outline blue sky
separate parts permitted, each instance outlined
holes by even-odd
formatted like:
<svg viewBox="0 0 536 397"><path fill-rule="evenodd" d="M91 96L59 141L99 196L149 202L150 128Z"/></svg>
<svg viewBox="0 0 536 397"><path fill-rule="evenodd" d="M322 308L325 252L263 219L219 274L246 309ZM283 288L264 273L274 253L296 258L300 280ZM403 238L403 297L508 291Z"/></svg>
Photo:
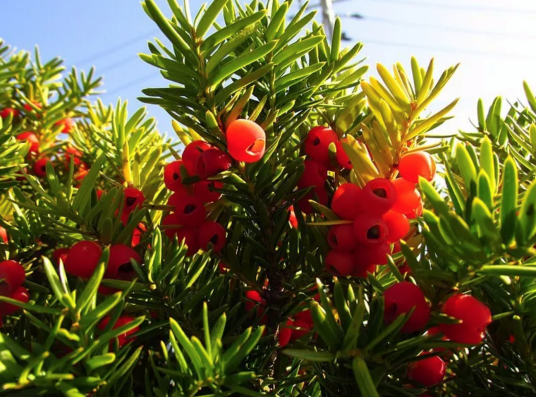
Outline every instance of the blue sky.
<svg viewBox="0 0 536 397"><path fill-rule="evenodd" d="M522 81L526 79L536 92L536 57L533 53L533 44L536 34L532 28L536 17L536 3L532 0L411 0L349 0L335 4L335 10L340 14L361 13L366 19L342 18L344 31L355 41L362 41L366 45L362 52L373 71L377 62L389 65L398 60L409 68L410 57L414 54L421 63L427 64L431 57L436 57L436 70L461 62L460 68L444 93L438 99L433 110L445 105L456 97L462 97L455 112L456 118L443 128L448 132L470 128L468 118L476 119L476 101L481 96L487 105L499 94L512 101L523 97ZM146 40L163 36L144 13L137 0L93 0L89 2L66 0L43 1L29 0L3 1L0 35L6 42L20 49L31 49L38 43L44 60L58 55L64 58L67 66L75 65L84 70L95 64L98 73L104 75L105 88L108 92L101 97L107 103L116 101L118 97L128 99L132 110L140 105L136 99L143 87L158 87L166 84L156 69L143 63L135 54L146 51ZM172 131L168 115L155 106L149 106L149 112L158 119L161 132ZM166 0L156 0L166 15L170 15ZM191 0L191 8L196 11L202 2Z"/></svg>

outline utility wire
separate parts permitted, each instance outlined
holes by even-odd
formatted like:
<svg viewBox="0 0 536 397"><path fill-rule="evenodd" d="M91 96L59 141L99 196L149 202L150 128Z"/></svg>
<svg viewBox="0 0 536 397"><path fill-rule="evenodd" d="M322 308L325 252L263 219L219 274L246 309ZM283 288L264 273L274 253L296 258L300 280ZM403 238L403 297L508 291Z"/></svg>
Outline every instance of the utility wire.
<svg viewBox="0 0 536 397"><path fill-rule="evenodd" d="M488 51L473 50L449 47L443 47L429 46L412 43L385 41L364 38L359 40L360 41L366 44L373 44L392 47L402 47L418 49L430 50L438 52L448 52L452 53L473 55L503 59L508 58L535 59L534 57L529 55L514 53L507 53L503 52L499 53Z"/></svg>
<svg viewBox="0 0 536 397"><path fill-rule="evenodd" d="M118 44L99 52L89 56L86 58L74 63L76 65L81 65L86 64L92 62L97 59L99 59L112 54L126 47L133 45L141 40L145 39L149 36L158 32L158 29L152 29L152 30L144 33Z"/></svg>
<svg viewBox="0 0 536 397"><path fill-rule="evenodd" d="M153 72L149 73L151 74L147 74L140 77L132 80L126 83L119 86L113 88L109 91L106 92L106 95L110 95L115 94L135 84L145 81L149 81L153 79L153 78L160 77L160 75Z"/></svg>
<svg viewBox="0 0 536 397"><path fill-rule="evenodd" d="M503 7L495 7L466 4L456 4L438 3L430 1L408 0L369 0L370 3L395 3L399 5L412 5L431 8L438 8L456 10L476 11L504 13L529 14L536 14L536 9L530 9Z"/></svg>
<svg viewBox="0 0 536 397"><path fill-rule="evenodd" d="M453 32L466 34L495 36L506 37L532 38L536 38L536 35L525 34L521 33L515 33L492 31L481 31L450 26L409 22L378 17L372 16L363 16L362 20L389 24L403 26L436 30Z"/></svg>
<svg viewBox="0 0 536 397"><path fill-rule="evenodd" d="M131 55L128 56L117 61L113 63L103 67L102 69L97 69L96 71L100 74L110 71L126 64L132 62L136 60L139 60L139 57Z"/></svg>

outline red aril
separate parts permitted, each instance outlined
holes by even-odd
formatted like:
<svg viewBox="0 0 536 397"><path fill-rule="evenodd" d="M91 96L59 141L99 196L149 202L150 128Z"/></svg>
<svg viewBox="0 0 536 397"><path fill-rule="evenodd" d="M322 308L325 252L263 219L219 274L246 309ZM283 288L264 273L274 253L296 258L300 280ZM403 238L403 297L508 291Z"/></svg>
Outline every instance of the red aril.
<svg viewBox="0 0 536 397"><path fill-rule="evenodd" d="M393 183L397 192L397 198L392 210L399 213L404 214L409 213L417 209L421 203L421 196L418 190L416 189L414 184L402 178L399 178L393 181Z"/></svg>
<svg viewBox="0 0 536 397"><path fill-rule="evenodd" d="M392 244L398 241L408 234L410 229L410 225L408 220L405 215L396 212L391 210L386 213L382 215L382 219L385 223L388 231L387 240L388 244Z"/></svg>
<svg viewBox="0 0 536 397"><path fill-rule="evenodd" d="M352 252L334 251L334 250L329 252L326 256L324 260L324 264L327 271L334 274L338 276L347 276L351 275L354 269L354 256Z"/></svg>
<svg viewBox="0 0 536 397"><path fill-rule="evenodd" d="M340 141L336 142L336 155L337 161L340 167L346 169L352 169L353 167L351 162L343 147L342 142L347 142L347 138L344 138Z"/></svg>
<svg viewBox="0 0 536 397"><path fill-rule="evenodd" d="M302 189L309 187L314 186L318 188L323 187L327 179L327 168L323 164L316 161L310 160L305 160L303 165L305 166L304 171L298 183L298 187Z"/></svg>
<svg viewBox="0 0 536 397"><path fill-rule="evenodd" d="M183 152L182 157L183 164L190 175L196 175L197 172L196 167L197 162L202 153L210 149L214 149L214 147L206 142L201 140L197 140L190 143L186 146Z"/></svg>
<svg viewBox="0 0 536 397"><path fill-rule="evenodd" d="M486 328L492 321L491 313L488 307L477 299L469 295L461 294L457 294L450 297L442 306L441 312L449 316L461 321L457 324L440 324L439 329L448 339L458 343L477 344L483 340L485 334Z"/></svg>
<svg viewBox="0 0 536 397"><path fill-rule="evenodd" d="M395 187L390 180L383 178L377 178L368 182L363 189L360 200L364 211L372 214L381 215L389 211L394 206L397 199L397 192Z"/></svg>
<svg viewBox="0 0 536 397"><path fill-rule="evenodd" d="M402 157L398 166L399 172L401 177L410 182L415 184L419 182L419 177L422 177L428 181L430 181L434 178L436 170L436 165L434 160L431 155L423 151L408 154Z"/></svg>
<svg viewBox="0 0 536 397"><path fill-rule="evenodd" d="M351 183L345 183L338 187L332 199L331 208L341 219L354 220L363 210L361 206L361 189L357 186Z"/></svg>
<svg viewBox="0 0 536 397"><path fill-rule="evenodd" d="M355 247L357 241L354 234L353 225L351 224L345 224L341 225L338 225L331 227L328 233L328 242L331 247L335 250L344 251L352 251Z"/></svg>
<svg viewBox="0 0 536 397"><path fill-rule="evenodd" d="M338 142L338 135L330 128L322 126L318 126L311 129L308 134L304 144L305 146L305 153L314 160L327 165L329 164L329 144Z"/></svg>
<svg viewBox="0 0 536 397"><path fill-rule="evenodd" d="M384 320L386 324L390 324L401 315L408 313L414 308L413 312L400 331L403 333L411 333L423 330L426 326L430 317L430 308L426 300L424 295L417 285L405 281L393 285L384 291Z"/></svg>
<svg viewBox="0 0 536 397"><path fill-rule="evenodd" d="M265 152L266 140L266 136L264 131L258 124L250 120L241 119L233 121L226 129L227 149L229 153L235 160L248 163L252 163L261 159Z"/></svg>

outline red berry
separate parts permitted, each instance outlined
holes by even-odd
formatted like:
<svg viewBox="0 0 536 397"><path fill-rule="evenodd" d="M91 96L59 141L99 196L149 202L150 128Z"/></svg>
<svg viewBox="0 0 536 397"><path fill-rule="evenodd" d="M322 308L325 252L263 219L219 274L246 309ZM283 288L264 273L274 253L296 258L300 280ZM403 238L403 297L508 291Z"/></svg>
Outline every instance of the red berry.
<svg viewBox="0 0 536 397"><path fill-rule="evenodd" d="M77 172L75 172L74 176L73 176L75 180L81 183L81 182L87 175L89 171L86 169L81 167Z"/></svg>
<svg viewBox="0 0 536 397"><path fill-rule="evenodd" d="M317 126L310 130L305 141L305 153L311 158L324 164L329 164L329 144L338 142L338 136L332 129L322 126Z"/></svg>
<svg viewBox="0 0 536 397"><path fill-rule="evenodd" d="M178 229L181 227L178 219L175 213L171 213L163 217L162 220L161 225L164 226L174 226L176 227L163 229L164 233L171 239L176 235Z"/></svg>
<svg viewBox="0 0 536 397"><path fill-rule="evenodd" d="M211 245L214 252L220 252L225 245L226 241L226 232L222 225L216 222L210 221L205 221L199 228L199 244L201 249L205 251L209 250Z"/></svg>
<svg viewBox="0 0 536 397"><path fill-rule="evenodd" d="M345 183L336 190L331 203L331 208L341 219L354 220L362 210L360 204L362 191L359 187L351 183Z"/></svg>
<svg viewBox="0 0 536 397"><path fill-rule="evenodd" d="M8 235L6 229L4 227L0 226L0 237L1 241L2 241L6 244L8 243L9 239L8 240Z"/></svg>
<svg viewBox="0 0 536 397"><path fill-rule="evenodd" d="M308 200L313 200L325 206L328 202L328 195L326 191L323 187L319 187L314 189L301 199L297 203L298 207L303 213L308 214L312 213L314 210L312 206Z"/></svg>
<svg viewBox="0 0 536 397"><path fill-rule="evenodd" d="M133 341L137 338L132 336L131 335L139 331L139 326L137 326L132 329L122 334L117 337L119 347L121 347L128 343ZM116 329L129 323L135 320L135 317L124 315L119 317L115 324L113 325L112 329ZM111 317L107 316L101 321L97 327L100 331L104 331L109 322ZM110 341L110 348L114 347L113 346L113 341Z"/></svg>
<svg viewBox="0 0 536 397"><path fill-rule="evenodd" d="M293 322L293 326L298 329L293 329L292 332L291 340L292 342L297 340L301 338L305 335L311 330L312 326L312 321L310 322L306 321L296 318Z"/></svg>
<svg viewBox="0 0 536 397"><path fill-rule="evenodd" d="M259 292L255 290L249 290L245 292L245 296L247 299L245 303L245 308L248 313L252 313L254 307L258 304L256 315L257 318L259 318L261 323L264 323L266 320L265 310L266 302L261 296Z"/></svg>
<svg viewBox="0 0 536 397"><path fill-rule="evenodd" d="M33 169L36 176L41 177L46 177L46 164L51 160L47 158L41 158L34 163Z"/></svg>
<svg viewBox="0 0 536 397"><path fill-rule="evenodd" d="M314 324L311 313L310 309L307 309L296 314L295 317L296 320L294 321L301 321L305 323L310 324L312 328L313 323Z"/></svg>
<svg viewBox="0 0 536 397"><path fill-rule="evenodd" d="M143 233L147 231L147 227L142 223L139 223L137 227L134 229L131 241L131 247L135 247L140 243Z"/></svg>
<svg viewBox="0 0 536 397"><path fill-rule="evenodd" d="M265 152L266 138L264 130L256 122L249 120L240 119L232 122L228 127L226 131L227 145L227 149L229 153L235 160L250 163L256 162L261 159Z"/></svg>
<svg viewBox="0 0 536 397"><path fill-rule="evenodd" d="M36 135L35 133L31 132L27 131L29 132L24 132L16 136L16 139L23 141L30 142L30 147L29 152L35 154L39 153L39 140Z"/></svg>
<svg viewBox="0 0 536 397"><path fill-rule="evenodd" d="M65 149L65 159L64 166L66 170L68 170L70 166L70 162L71 154L73 157L74 167L75 171L82 163L83 165L81 158L83 155L83 153L77 149L73 147L68 147L66 148Z"/></svg>
<svg viewBox="0 0 536 397"><path fill-rule="evenodd" d="M98 200L100 200L104 192L102 189L96 189L96 195Z"/></svg>
<svg viewBox="0 0 536 397"><path fill-rule="evenodd" d="M397 192L397 198L392 210L403 214L409 213L414 210L418 208L421 203L421 196L418 190L416 189L414 184L402 178L399 178L393 181L393 183Z"/></svg>
<svg viewBox="0 0 536 397"><path fill-rule="evenodd" d="M359 243L366 245L376 244L381 243L386 241L388 231L385 223L379 216L363 213L357 216L354 220L353 228L355 237Z"/></svg>
<svg viewBox="0 0 536 397"><path fill-rule="evenodd" d="M180 170L183 164L183 160L178 160L167 164L164 168L164 182L166 187L170 190L175 192L183 189L182 180Z"/></svg>
<svg viewBox="0 0 536 397"><path fill-rule="evenodd" d="M23 108L28 112L34 112L34 108L29 104L27 103L23 105ZM39 109L42 109L42 104L38 102L34 101L32 101L32 104Z"/></svg>
<svg viewBox="0 0 536 397"><path fill-rule="evenodd" d="M430 317L430 308L427 303L424 295L417 285L408 282L400 282L388 288L384 293L384 320L386 324L390 324L401 315L410 312L413 307L414 310L410 317L401 329L401 333L414 333L412 332L423 330L428 322Z"/></svg>
<svg viewBox="0 0 536 397"><path fill-rule="evenodd" d="M305 160L303 164L305 168L303 173L298 183L298 187L302 189L309 187L314 186L318 188L323 187L327 178L327 168L323 164L316 161L309 160Z"/></svg>
<svg viewBox="0 0 536 397"><path fill-rule="evenodd" d="M354 253L355 265L353 275L354 277L365 278L367 277L367 273L374 273L377 265L383 265L387 264L387 256L390 252L390 246L386 243L378 243L380 244L366 245L359 245L355 247Z"/></svg>
<svg viewBox="0 0 536 397"><path fill-rule="evenodd" d="M351 162L342 145L342 142L347 142L347 138L344 138L340 141L336 142L336 155L337 161L340 167L343 168L348 169L352 169L353 167Z"/></svg>
<svg viewBox="0 0 536 397"><path fill-rule="evenodd" d="M190 175L195 175L197 171L196 168L197 162L202 153L210 149L214 149L214 147L206 142L204 141L198 140L192 142L186 146L183 152L182 157L183 164Z"/></svg>
<svg viewBox="0 0 536 397"><path fill-rule="evenodd" d="M390 180L383 178L377 178L368 182L363 189L361 200L362 206L366 208L366 211L375 214L381 215L387 212L394 206L397 199L397 192L395 187Z"/></svg>
<svg viewBox="0 0 536 397"><path fill-rule="evenodd" d="M75 124L72 118L68 117L66 118L58 121L53 125L56 126L61 126L63 127L61 131L63 133L70 133L72 130Z"/></svg>
<svg viewBox="0 0 536 397"><path fill-rule="evenodd" d="M361 278L367 278L369 273L372 274L376 271L376 265L371 265L364 267L359 266L361 265L356 265L351 275L352 277Z"/></svg>
<svg viewBox="0 0 536 397"><path fill-rule="evenodd" d="M145 200L145 198L142 191L132 187L124 189L124 200L125 204L124 205L123 212L130 213L141 206Z"/></svg>
<svg viewBox="0 0 536 397"><path fill-rule="evenodd" d="M0 111L0 118L6 119L4 118L6 118L11 114L13 118L14 119L20 115L20 113L17 109L11 108L5 108L1 110Z"/></svg>
<svg viewBox="0 0 536 397"><path fill-rule="evenodd" d="M185 226L178 229L176 231L177 238L179 243L184 242L188 248L186 256L191 256L198 252L200 247L199 246L199 238L198 231L194 228Z"/></svg>
<svg viewBox="0 0 536 397"><path fill-rule="evenodd" d="M298 221L296 215L294 211L294 207L290 205L289 210L289 222L291 226L292 227L296 229L298 228Z"/></svg>
<svg viewBox="0 0 536 397"><path fill-rule="evenodd" d="M177 192L175 192L168 198L167 205L170 206L176 207L179 202L180 198L184 196L191 196L186 189L187 188L183 188L185 189Z"/></svg>
<svg viewBox="0 0 536 397"><path fill-rule="evenodd" d="M28 291L25 287L19 286L9 297L12 299L25 303L29 302L29 295ZM3 301L0 305L0 315L12 315L20 311L21 309L20 307Z"/></svg>
<svg viewBox="0 0 536 397"><path fill-rule="evenodd" d="M329 230L328 235L328 242L331 247L335 250L344 251L350 251L354 249L357 242L354 233L352 224L335 225Z"/></svg>
<svg viewBox="0 0 536 397"><path fill-rule="evenodd" d="M290 327L294 326L293 325L293 322L290 318L285 324L281 324L279 328L278 339L280 348L281 347L285 347L290 341L293 331Z"/></svg>
<svg viewBox="0 0 536 397"><path fill-rule="evenodd" d="M436 170L436 165L434 160L431 155L426 152L421 151L408 154L402 157L399 163L398 169L401 177L410 182L415 184L419 182L419 177L424 177L427 181L431 181L434 178Z"/></svg>
<svg viewBox="0 0 536 397"><path fill-rule="evenodd" d="M329 272L339 276L347 276L351 275L354 269L354 263L355 263L353 254L351 252L335 251L330 251L326 256L324 260L324 264L326 268Z"/></svg>
<svg viewBox="0 0 536 397"><path fill-rule="evenodd" d="M410 212L405 214L406 218L409 219L415 219L423 214L423 203L421 198L418 206Z"/></svg>
<svg viewBox="0 0 536 397"><path fill-rule="evenodd" d="M162 225L169 226L177 226L172 228L165 228L164 233L169 237L167 238L173 239L176 235L179 245L183 240L188 248L186 255L191 256L195 254L199 249L198 237L198 233L196 229L192 227L180 226L179 220L177 218L176 214L169 214L163 218Z"/></svg>
<svg viewBox="0 0 536 397"><path fill-rule="evenodd" d="M429 387L440 383L443 379L446 372L446 364L438 355L413 362L409 366L407 377L416 381L425 386Z"/></svg>
<svg viewBox="0 0 536 397"><path fill-rule="evenodd" d="M16 261L10 260L6 260L1 262L0 263L0 284L0 295L5 296L9 296L12 294L21 286L25 279L25 271L22 265Z"/></svg>
<svg viewBox="0 0 536 397"><path fill-rule="evenodd" d="M205 203L215 202L221 197L221 193L213 190L214 189L220 189L223 187L223 183L216 181L202 181L195 183L193 187L194 191L194 196L198 198Z"/></svg>
<svg viewBox="0 0 536 397"><path fill-rule="evenodd" d="M142 260L138 253L129 246L121 244L117 244L110 247L110 254L108 264L105 273L105 278L109 278L121 280L130 280L134 277L135 273L131 263L131 259L134 259L137 263L141 265Z"/></svg>
<svg viewBox="0 0 536 397"><path fill-rule="evenodd" d="M394 243L398 241L408 234L410 227L409 222L405 215L395 212L391 210L386 213L382 215L382 219L385 223L387 227L388 233L387 242L390 244Z"/></svg>
<svg viewBox="0 0 536 397"><path fill-rule="evenodd" d="M203 152L199 157L196 164L196 168L197 174L200 178L205 179L215 175L221 172L225 171L230 168L232 164L232 160L230 156L226 153L218 149L210 149Z"/></svg>
<svg viewBox="0 0 536 397"><path fill-rule="evenodd" d="M70 250L70 249L65 247L63 248L59 248L54 251L52 255L53 260L55 265L59 267L60 260L60 258L62 262L65 265L68 254Z"/></svg>
<svg viewBox="0 0 536 397"><path fill-rule="evenodd" d="M204 205L202 201L196 197L190 196L182 195L176 199L175 204L175 213L180 225L185 226L191 226L196 227L202 224L205 219L206 215L206 210Z"/></svg>
<svg viewBox="0 0 536 397"><path fill-rule="evenodd" d="M66 272L71 275L80 277L84 279L90 278L97 266L102 252L101 246L94 242L90 241L81 241L74 244L71 248L64 264Z"/></svg>
<svg viewBox="0 0 536 397"><path fill-rule="evenodd" d="M443 305L441 312L462 321L458 324L442 324L438 327L446 337L454 342L472 344L477 344L481 342L484 337L486 327L492 322L491 313L488 307L477 299L469 295L461 294L457 294L450 297Z"/></svg>
<svg viewBox="0 0 536 397"><path fill-rule="evenodd" d="M221 274L224 274L230 270L228 266L222 261L221 260L218 264L218 268Z"/></svg>

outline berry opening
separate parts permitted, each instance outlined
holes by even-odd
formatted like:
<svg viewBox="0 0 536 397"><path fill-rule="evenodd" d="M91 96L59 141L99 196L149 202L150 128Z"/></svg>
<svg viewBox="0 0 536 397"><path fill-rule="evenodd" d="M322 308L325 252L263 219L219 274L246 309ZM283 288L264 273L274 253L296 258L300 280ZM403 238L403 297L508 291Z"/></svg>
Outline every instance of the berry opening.
<svg viewBox="0 0 536 397"><path fill-rule="evenodd" d="M340 277L341 276L342 276L340 272L339 272L337 268L332 265L329 265L328 267L328 271L336 276Z"/></svg>
<svg viewBox="0 0 536 397"><path fill-rule="evenodd" d="M320 144L320 142L321 142L319 137L316 137L313 142L313 145L316 146Z"/></svg>
<svg viewBox="0 0 536 397"><path fill-rule="evenodd" d="M381 228L379 225L375 225L368 229L367 234L367 238L373 240L379 239L381 236Z"/></svg>
<svg viewBox="0 0 536 397"><path fill-rule="evenodd" d="M249 146L246 150L247 153L251 155L255 155L263 151L265 147L265 141L262 139L257 139L256 141Z"/></svg>
<svg viewBox="0 0 536 397"><path fill-rule="evenodd" d="M176 173L173 173L172 176L174 180L178 180L180 177L181 176Z"/></svg>
<svg viewBox="0 0 536 397"><path fill-rule="evenodd" d="M386 302L386 306L384 310L384 316L386 320L390 323L396 319L396 315L398 308L398 306L396 302Z"/></svg>
<svg viewBox="0 0 536 397"><path fill-rule="evenodd" d="M218 235L216 234L214 234L210 239L209 241L214 245L216 245L218 241Z"/></svg>
<svg viewBox="0 0 536 397"><path fill-rule="evenodd" d="M385 189L381 188L376 188L378 189L373 189L372 192L377 196L381 198L387 198L387 191Z"/></svg>
<svg viewBox="0 0 536 397"><path fill-rule="evenodd" d="M126 202L127 206L131 206L135 204L136 200L136 198L134 197L128 197L127 199L126 197Z"/></svg>
<svg viewBox="0 0 536 397"><path fill-rule="evenodd" d="M118 272L121 273L130 273L134 270L132 265L131 262L126 262L118 267Z"/></svg>
<svg viewBox="0 0 536 397"><path fill-rule="evenodd" d="M192 204L189 204L185 206L184 211L185 214L189 214L193 212L197 208L196 206Z"/></svg>

